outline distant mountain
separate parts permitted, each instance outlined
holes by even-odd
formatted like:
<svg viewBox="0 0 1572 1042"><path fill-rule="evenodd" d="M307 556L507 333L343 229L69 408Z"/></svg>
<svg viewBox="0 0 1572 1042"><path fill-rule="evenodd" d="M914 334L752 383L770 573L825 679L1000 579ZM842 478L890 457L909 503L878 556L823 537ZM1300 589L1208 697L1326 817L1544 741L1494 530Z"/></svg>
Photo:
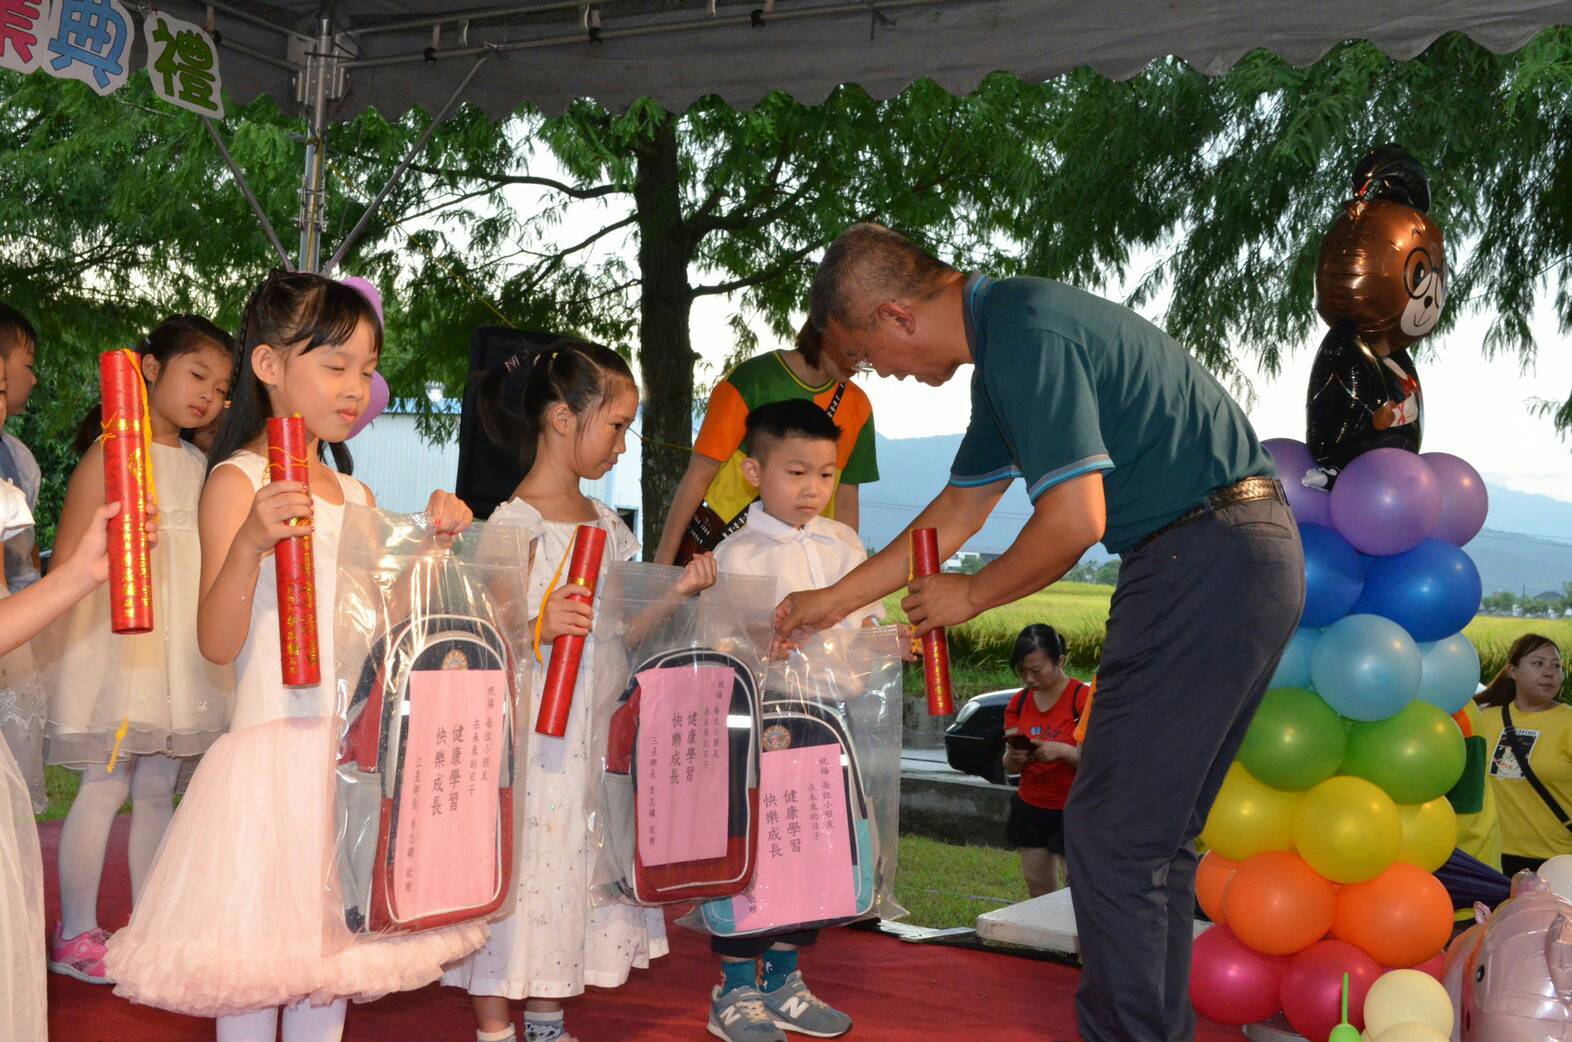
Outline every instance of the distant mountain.
<svg viewBox="0 0 1572 1042"><path fill-rule="evenodd" d="M1480 571L1485 591L1557 589L1572 576L1572 504L1546 496L1512 491L1498 486L1492 489L1486 530L1467 547ZM876 439L881 480L861 489L861 530L866 543L880 548L896 537L916 513L943 487L960 440L959 434L918 438ZM965 547L970 551L996 553L1008 548L1032 510L1021 482L1013 484L983 529ZM1109 556L1099 545L1086 555L1088 560L1103 560Z"/></svg>

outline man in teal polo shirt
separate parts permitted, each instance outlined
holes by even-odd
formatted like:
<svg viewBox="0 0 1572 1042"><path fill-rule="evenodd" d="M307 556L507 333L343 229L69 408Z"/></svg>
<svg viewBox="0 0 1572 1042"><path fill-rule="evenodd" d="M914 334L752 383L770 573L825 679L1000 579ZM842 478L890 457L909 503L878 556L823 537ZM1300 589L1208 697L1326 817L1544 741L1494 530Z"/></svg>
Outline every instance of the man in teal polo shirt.
<svg viewBox="0 0 1572 1042"><path fill-rule="evenodd" d="M1048 279L968 277L880 225L849 228L827 250L813 285L811 320L826 339L865 369L939 385L973 362L971 419L946 488L909 526L938 528L941 555L950 555L979 529L1011 481L1022 478L1035 505L1013 546L975 575L941 575L907 582L907 541L904 536L828 589L793 593L776 610L782 636L823 627L907 585L903 607L918 631L958 624L1059 580L1097 540L1121 556L1092 721L1066 812L1067 855L1084 971L1076 1000L1081 1033L1089 1042L1176 1042L1195 1033L1188 992L1196 859L1193 844L1303 607L1304 571L1298 533L1267 456L1238 405L1178 343L1126 308Z"/></svg>

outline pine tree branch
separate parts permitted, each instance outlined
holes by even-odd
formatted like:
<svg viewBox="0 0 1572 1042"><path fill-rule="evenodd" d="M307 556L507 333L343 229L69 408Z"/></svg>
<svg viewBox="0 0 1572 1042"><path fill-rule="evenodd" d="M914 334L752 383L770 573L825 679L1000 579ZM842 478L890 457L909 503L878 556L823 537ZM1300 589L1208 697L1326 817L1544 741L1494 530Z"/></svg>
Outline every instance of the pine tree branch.
<svg viewBox="0 0 1572 1042"><path fill-rule="evenodd" d="M690 297L727 294L764 283L780 276L805 257L824 246L827 240L815 240L802 248L787 255L774 264L751 275L721 283L693 287L690 293Z"/></svg>
<svg viewBox="0 0 1572 1042"><path fill-rule="evenodd" d="M528 175L500 174L471 167L449 168L411 162L408 169L414 172L442 178L483 182L496 186L526 185L548 188L574 199L589 200L615 194L629 194L629 189L613 184L604 184L588 188L580 188L555 179ZM382 161L378 156L351 152L353 157L369 162L376 163Z"/></svg>

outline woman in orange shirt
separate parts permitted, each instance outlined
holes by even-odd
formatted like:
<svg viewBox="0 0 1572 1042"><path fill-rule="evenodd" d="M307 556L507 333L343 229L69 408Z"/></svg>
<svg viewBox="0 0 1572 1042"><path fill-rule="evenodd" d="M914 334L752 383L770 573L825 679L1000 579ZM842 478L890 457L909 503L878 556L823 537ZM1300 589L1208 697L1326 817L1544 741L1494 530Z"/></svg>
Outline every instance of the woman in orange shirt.
<svg viewBox="0 0 1572 1042"><path fill-rule="evenodd" d="M1021 850L1023 872L1030 895L1034 897L1065 886L1063 811L1081 754L1076 731L1089 700L1090 686L1064 673L1066 650L1063 639L1050 625L1034 624L1025 628L1017 638L1010 663L1025 686L1007 705L1004 716L1005 770L1021 774L1019 786L1012 799L1006 834L1010 844Z"/></svg>

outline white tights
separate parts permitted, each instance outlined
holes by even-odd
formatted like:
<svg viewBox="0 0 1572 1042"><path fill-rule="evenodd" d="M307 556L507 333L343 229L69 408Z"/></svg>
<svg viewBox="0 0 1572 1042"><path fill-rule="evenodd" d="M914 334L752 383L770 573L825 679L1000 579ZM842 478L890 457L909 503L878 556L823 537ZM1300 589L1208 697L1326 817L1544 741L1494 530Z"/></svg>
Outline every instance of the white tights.
<svg viewBox="0 0 1572 1042"><path fill-rule="evenodd" d="M282 1042L340 1042L343 1031L347 1000L340 999L327 1006L312 1007L304 1003L282 1009L272 1008L246 1014L218 1018L216 1024L217 1042L276 1042L280 1018L283 1026Z"/></svg>
<svg viewBox="0 0 1572 1042"><path fill-rule="evenodd" d="M128 848L133 904L138 900L159 845L173 815L173 798L181 761L160 754L121 759L112 775L100 764L83 770L80 788L61 830L59 852L63 937L70 938L98 927L97 905L109 834L115 817L129 796L133 810Z"/></svg>

